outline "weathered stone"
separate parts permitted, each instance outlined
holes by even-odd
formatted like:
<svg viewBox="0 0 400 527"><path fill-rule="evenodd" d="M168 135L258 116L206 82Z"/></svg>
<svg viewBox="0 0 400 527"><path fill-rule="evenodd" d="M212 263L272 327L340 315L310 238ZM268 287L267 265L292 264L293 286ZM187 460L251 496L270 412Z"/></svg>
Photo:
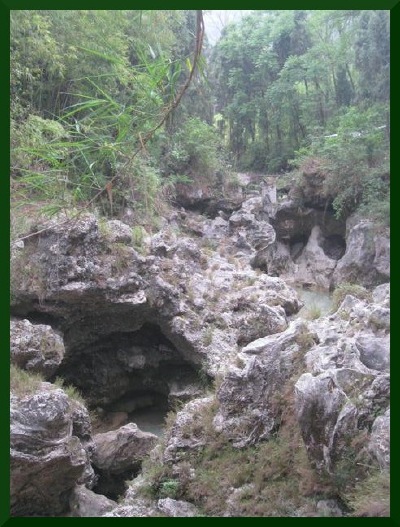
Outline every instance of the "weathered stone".
<svg viewBox="0 0 400 527"><path fill-rule="evenodd" d="M114 473L118 474L127 471L132 471L137 468L147 453L154 447L157 437L153 434L141 431L135 423L129 423L118 429L100 434L96 434L93 438L95 445L95 451L92 462L95 467L103 472Z"/></svg>
<svg viewBox="0 0 400 527"><path fill-rule="evenodd" d="M24 370L40 373L47 378L53 374L62 361L65 352L62 338L49 325L35 325L26 320L11 320L10 327L10 339L11 363Z"/></svg>
<svg viewBox="0 0 400 527"><path fill-rule="evenodd" d="M373 424L370 438L368 448L371 453L378 462L381 469L388 469L390 466L390 407L383 415L376 418Z"/></svg>
<svg viewBox="0 0 400 527"><path fill-rule="evenodd" d="M350 218L347 223L347 229L346 242L347 246L345 254L338 264L333 275L333 282L335 285L344 282L357 283L367 287L376 285L383 282L387 282L390 277L390 242L388 233L382 231L378 232L372 222L368 220L361 220L357 222L354 218Z"/></svg>
<svg viewBox="0 0 400 527"><path fill-rule="evenodd" d="M305 373L300 377L295 386L296 412L299 424L309 457L316 468L334 474L344 459L361 454L366 442L358 439L363 433L368 438L375 416L385 412L388 407L390 394L389 377L386 372L389 365L389 338L386 325L374 323L371 319L371 313L380 313L384 308L378 304L372 304L347 295L336 313L328 318L317 320L311 324L318 337L318 343L306 355L307 368L313 373ZM352 443L358 447L351 447Z"/></svg>
<svg viewBox="0 0 400 527"><path fill-rule="evenodd" d="M319 226L314 226L309 237L306 245L302 251L300 256L296 259L296 269L294 273L294 279L298 283L314 284L316 286L328 290L330 286L332 274L337 264L336 260L328 257L325 253L322 247L323 243L323 239L321 230Z"/></svg>
<svg viewBox="0 0 400 527"><path fill-rule="evenodd" d="M118 243L129 244L132 240L132 230L129 226L118 220L108 220L105 225L105 229L107 232L106 236L108 241L112 243Z"/></svg>
<svg viewBox="0 0 400 527"><path fill-rule="evenodd" d="M246 446L268 438L276 426L279 419L279 415L274 406L274 399L280 391L288 378L294 373L296 366L296 360L301 352L302 347L313 342L312 337L304 323L300 320L291 324L285 332L259 339L246 346L238 356L241 367L231 366L227 372L218 390L217 395L219 406L214 422L216 430L222 432L235 446L240 447Z"/></svg>
<svg viewBox="0 0 400 527"><path fill-rule="evenodd" d="M382 307L389 308L390 306L390 285L389 283L385 283L378 286L373 290L372 295L373 301L378 304L382 305Z"/></svg>
<svg viewBox="0 0 400 527"><path fill-rule="evenodd" d="M316 507L320 517L343 517L343 512L339 505L337 501L333 499L329 499L325 500L318 500Z"/></svg>
<svg viewBox="0 0 400 527"><path fill-rule="evenodd" d="M199 512L195 506L185 501L170 499L172 498L166 498L164 499L159 499L157 503L158 509L165 515L171 517L191 517L198 516Z"/></svg>
<svg viewBox="0 0 400 527"><path fill-rule="evenodd" d="M373 334L365 335L364 334L359 336L356 341L356 345L360 352L360 361L369 368L379 370L388 370L390 366L390 340L389 335L382 337L377 337Z"/></svg>
<svg viewBox="0 0 400 527"><path fill-rule="evenodd" d="M202 413L212 413L211 407L214 401L213 397L207 397L194 400L186 404L181 411L177 412L176 420L171 429L167 431L165 439L166 445L163 455L163 462L176 462L184 458L187 451L192 451L206 446L206 439L205 432L199 424L198 415Z"/></svg>
<svg viewBox="0 0 400 527"><path fill-rule="evenodd" d="M97 494L83 486L76 486L72 492L69 501L70 512L69 516L74 517L99 517L117 507L117 503L109 499L102 495Z"/></svg>
<svg viewBox="0 0 400 527"><path fill-rule="evenodd" d="M11 479L10 483L11 511L12 516L55 516L68 511L68 503L69 497L76 483L84 483L90 486L94 484L94 475L89 462L89 454L78 437L74 435L73 410L74 405L63 391L47 383L41 383L33 394L23 396L11 395Z"/></svg>

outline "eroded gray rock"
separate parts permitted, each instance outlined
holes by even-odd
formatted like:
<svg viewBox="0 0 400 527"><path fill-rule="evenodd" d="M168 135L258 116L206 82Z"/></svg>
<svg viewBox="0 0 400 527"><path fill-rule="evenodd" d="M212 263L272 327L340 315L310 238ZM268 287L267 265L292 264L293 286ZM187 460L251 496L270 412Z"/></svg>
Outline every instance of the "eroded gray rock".
<svg viewBox="0 0 400 527"><path fill-rule="evenodd" d="M157 503L158 508L165 516L174 517L193 517L198 516L199 512L195 506L188 502L180 500L176 500L169 498L159 499Z"/></svg>
<svg viewBox="0 0 400 527"><path fill-rule="evenodd" d="M140 464L144 457L154 446L158 437L150 433L141 431L135 423L129 423L118 429L96 435L92 438L95 444L95 451L92 462L94 466L104 472L115 474L122 473L126 471L134 470Z"/></svg>
<svg viewBox="0 0 400 527"><path fill-rule="evenodd" d="M347 245L345 254L338 263L333 276L333 283L338 284L345 282L356 283L367 287L376 285L383 282L387 282L390 278L390 241L388 232L382 231L378 231L373 223L368 220L360 220L357 222L354 218L350 218L347 223L347 230L346 241Z"/></svg>
<svg viewBox="0 0 400 527"><path fill-rule="evenodd" d="M204 447L207 441L207 432L202 427L198 416L202 414L212 414L213 397L206 397L193 400L185 405L182 410L177 413L176 421L168 432L165 438L166 444L163 454L163 462L167 463L180 461L185 458L186 451L192 451Z"/></svg>
<svg viewBox="0 0 400 527"><path fill-rule="evenodd" d="M10 354L11 363L25 370L41 374L48 379L56 370L62 361L65 351L62 337L58 334L48 325L37 324L33 324L28 320L11 320L10 327Z"/></svg>
<svg viewBox="0 0 400 527"><path fill-rule="evenodd" d="M370 438L368 448L371 453L378 462L381 469L388 469L390 466L390 407L383 415L376 418L373 424Z"/></svg>
<svg viewBox="0 0 400 527"><path fill-rule="evenodd" d="M389 342L388 327L383 324L376 324L371 318L371 313L381 313L385 308L378 304L372 304L347 295L335 314L315 321L311 324L318 337L318 344L312 347L306 356L307 367L310 372L302 375L295 385L296 414L303 438L310 460L318 470L334 474L342 469L343 460L366 454L367 440L376 417L384 414L389 405L390 390L388 370L389 364ZM380 419L376 425L381 433L379 440L388 447L389 435L386 427L379 428Z"/></svg>
<svg viewBox="0 0 400 527"><path fill-rule="evenodd" d="M11 395L11 462L10 467L11 477L10 484L11 512L12 516L55 516L68 511L69 497L76 484L94 485L95 478L90 463L90 454L78 436L74 434L74 411L76 417L76 406L61 389L55 388L48 383L40 383L35 393L24 395ZM78 423L77 428L83 430L82 423Z"/></svg>
<svg viewBox="0 0 400 527"><path fill-rule="evenodd" d="M303 352L302 348L313 344L313 338L306 325L303 321L299 320L290 325L286 331L278 335L270 336L259 339L247 345L238 356L238 366L231 366L227 372L218 390L217 395L219 406L214 422L216 430L223 433L236 447L243 447L269 438L279 421L279 413L274 402L287 380L299 366L297 360Z"/></svg>
<svg viewBox="0 0 400 527"><path fill-rule="evenodd" d="M101 516L117 507L117 503L109 499L102 495L95 493L89 489L81 485L74 488L71 494L69 502L70 512L70 517L97 517Z"/></svg>

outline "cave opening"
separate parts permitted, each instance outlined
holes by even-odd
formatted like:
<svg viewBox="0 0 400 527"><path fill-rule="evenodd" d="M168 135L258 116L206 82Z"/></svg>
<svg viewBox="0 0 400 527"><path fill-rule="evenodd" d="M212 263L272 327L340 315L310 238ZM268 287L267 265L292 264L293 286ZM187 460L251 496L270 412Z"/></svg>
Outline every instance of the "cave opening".
<svg viewBox="0 0 400 527"><path fill-rule="evenodd" d="M291 237L289 242L290 254L292 261L295 262L299 258L303 251L303 250L307 243L309 236L310 235L305 233L301 233L295 235Z"/></svg>
<svg viewBox="0 0 400 527"><path fill-rule="evenodd" d="M340 260L346 252L346 242L344 236L337 234L336 234L325 237L322 245L322 248L326 256L335 260Z"/></svg>
<svg viewBox="0 0 400 527"><path fill-rule="evenodd" d="M111 318L107 334L100 336L91 333L91 328L84 324L78 331L74 330L74 335L81 335L85 332L91 338L75 340L70 336L65 339L67 352L63 362L56 375L63 378L66 384L75 386L83 396L92 412L92 427L94 436L112 431L119 433L119 428L132 422L143 432L149 432L160 437L163 433L167 414L189 400L202 395L206 387L204 376L199 374L200 365L190 361L164 334L158 324L146 322L138 329L121 331L121 325L116 326ZM116 499L125 492L125 481L136 476L141 471L141 461L120 473L115 473L111 470L104 470L93 464L98 480L93 490L112 499ZM112 331L113 327L118 327L118 331Z"/></svg>
<svg viewBox="0 0 400 527"><path fill-rule="evenodd" d="M135 422L135 418L141 421L144 431L156 430L157 434L161 436L165 415L179 405L204 392L204 381L199 375L199 365L189 362L177 348L163 333L158 325L146 322L136 331L111 331L87 344L74 349L73 343L69 343L69 349L65 359L57 374L63 378L67 384L75 386L81 393L96 416L94 427L96 433L112 430L129 422ZM160 422L156 423L157 415Z"/></svg>

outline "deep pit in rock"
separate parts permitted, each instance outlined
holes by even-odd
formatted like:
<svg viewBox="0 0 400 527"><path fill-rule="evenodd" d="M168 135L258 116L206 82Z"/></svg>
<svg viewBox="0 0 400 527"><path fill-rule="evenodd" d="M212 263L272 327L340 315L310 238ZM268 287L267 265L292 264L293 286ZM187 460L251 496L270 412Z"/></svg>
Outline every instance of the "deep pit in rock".
<svg viewBox="0 0 400 527"><path fill-rule="evenodd" d="M75 347L70 343L64 360L56 375L62 378L67 385L72 385L80 391L94 414L93 429L94 434L109 432L129 423L134 423L144 432L150 432L158 436L162 435L166 414L180 404L204 393L204 379L199 374L199 367L189 362L163 333L158 325L146 322L140 329L133 331L112 331L112 326L109 333L93 340L88 344ZM99 469L94 463L94 469L98 476L98 483L93 490L115 500L125 491L125 481L137 475L141 468L140 461L128 470L118 473Z"/></svg>

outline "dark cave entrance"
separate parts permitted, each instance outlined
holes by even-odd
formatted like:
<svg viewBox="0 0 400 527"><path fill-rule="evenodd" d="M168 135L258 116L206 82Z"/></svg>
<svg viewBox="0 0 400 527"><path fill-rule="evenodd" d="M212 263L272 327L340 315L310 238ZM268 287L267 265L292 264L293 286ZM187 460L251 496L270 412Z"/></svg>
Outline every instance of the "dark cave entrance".
<svg viewBox="0 0 400 527"><path fill-rule="evenodd" d="M335 234L325 237L322 246L322 248L326 256L327 256L335 260L340 260L346 252L346 242L344 236L339 235Z"/></svg>
<svg viewBox="0 0 400 527"><path fill-rule="evenodd" d="M305 246L306 246L309 236L309 234L301 233L302 234L297 234L291 237L289 243L290 255L293 262L297 262L296 261L302 253Z"/></svg>
<svg viewBox="0 0 400 527"><path fill-rule="evenodd" d="M63 378L67 384L72 384L81 392L95 416L92 426L94 434L115 430L128 423L133 422L144 432L150 432L158 436L162 435L167 413L187 401L204 393L204 379L199 374L199 366L188 361L172 342L163 333L158 325L146 322L141 328L134 331L112 331L100 338L93 338L89 344L74 347L73 342L68 342L68 350L65 360L57 374ZM141 462L130 470L120 474L104 473L94 467L99 479L94 491L107 496L112 499L116 499L125 491L125 481L136 476L141 471Z"/></svg>
<svg viewBox="0 0 400 527"><path fill-rule="evenodd" d="M200 367L188 361L176 347L162 332L158 325L146 322L141 328L134 331L120 331L112 332L78 349L73 349L73 343L69 343L69 349L64 362L57 374L63 378L67 384L71 384L78 388L88 403L99 415L99 420L104 420L103 432L107 427L107 415L111 413L126 414L126 419L142 414L145 409L156 410L164 415L178 404L187 401L203 391L198 372ZM110 429L114 428L113 423L109 421ZM119 422L123 421L120 414ZM115 424L115 428L122 425Z"/></svg>

